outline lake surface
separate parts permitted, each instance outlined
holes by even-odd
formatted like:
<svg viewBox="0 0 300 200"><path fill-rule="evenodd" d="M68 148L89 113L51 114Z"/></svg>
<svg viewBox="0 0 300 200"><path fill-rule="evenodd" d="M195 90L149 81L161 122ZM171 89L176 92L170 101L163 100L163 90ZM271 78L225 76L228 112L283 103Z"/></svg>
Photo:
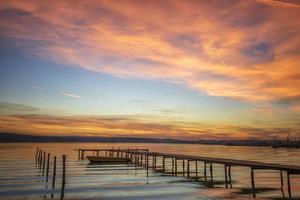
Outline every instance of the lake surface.
<svg viewBox="0 0 300 200"><path fill-rule="evenodd" d="M106 143L22 143L18 144L0 144L0 199L18 199L22 200L31 199L61 199L61 158L62 154L67 155L67 161L66 182L63 199L104 200L111 200L118 199L122 200L137 199L180 199L184 200L201 199L252 199L250 176L250 171L248 168L232 167L233 189L226 189L224 183L224 167L221 165L214 165L214 188L210 187L202 181L195 182L181 176L176 177L155 172L150 170L148 178L146 175L146 170L141 167L136 167L131 164L107 165L90 165L87 160L78 160L78 152L73 150L77 148L108 148L112 147L129 148L148 148L152 151L175 153L202 156L249 160L294 165L300 166L300 149L273 149L266 147L243 147L208 145L180 144L166 144ZM276 171L257 170L255 173L256 188L258 188L257 199L284 199L284 196L288 196L286 185L285 173L284 176L284 189L280 190L280 173ZM42 170L37 167L35 159L35 154L37 145L46 152L51 153L49 177L48 183L42 175ZM293 198L300 199L300 175L292 175L291 178ZM57 156L57 174L54 190L52 187L52 168L54 155ZM203 165L199 163L198 168L200 174L203 170ZM169 170L170 168L169 163L167 163Z"/></svg>

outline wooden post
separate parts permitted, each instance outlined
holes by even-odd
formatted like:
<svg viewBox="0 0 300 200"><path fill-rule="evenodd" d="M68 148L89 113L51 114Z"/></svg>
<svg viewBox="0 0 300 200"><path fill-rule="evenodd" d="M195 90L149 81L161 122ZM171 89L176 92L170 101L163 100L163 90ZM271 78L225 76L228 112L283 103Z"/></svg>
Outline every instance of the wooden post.
<svg viewBox="0 0 300 200"><path fill-rule="evenodd" d="M214 184L213 179L213 165L214 164L210 163L210 174L211 184L212 188Z"/></svg>
<svg viewBox="0 0 300 200"><path fill-rule="evenodd" d="M231 165L229 165L228 168L228 174L229 178L230 188L232 188L232 184L231 171Z"/></svg>
<svg viewBox="0 0 300 200"><path fill-rule="evenodd" d="M84 155L85 151L83 150L81 150L81 160L83 160L84 159Z"/></svg>
<svg viewBox="0 0 300 200"><path fill-rule="evenodd" d="M62 173L62 184L61 193L61 197L60 199L62 200L64 197L65 181L66 166L66 155L63 155L62 158L62 165L63 163L62 170L63 170Z"/></svg>
<svg viewBox="0 0 300 200"><path fill-rule="evenodd" d="M228 177L227 170L227 166L228 165L224 164L224 168L225 178L225 185L227 189L228 187Z"/></svg>
<svg viewBox="0 0 300 200"><path fill-rule="evenodd" d="M183 158L182 162L183 174L183 176L185 176L185 160Z"/></svg>
<svg viewBox="0 0 300 200"><path fill-rule="evenodd" d="M78 149L78 160L80 160L80 154L81 152L80 151L82 150Z"/></svg>
<svg viewBox="0 0 300 200"><path fill-rule="evenodd" d="M65 180L66 168L66 155L63 155L62 158L62 165L63 163L62 170L62 183L65 184Z"/></svg>
<svg viewBox="0 0 300 200"><path fill-rule="evenodd" d="M290 175L289 171L287 171L287 172L287 181L288 191L289 199L293 198L292 197L291 190Z"/></svg>
<svg viewBox="0 0 300 200"><path fill-rule="evenodd" d="M39 169L41 169L41 162L42 152L43 151L39 150L38 163Z"/></svg>
<svg viewBox="0 0 300 200"><path fill-rule="evenodd" d="M177 158L175 158L175 176L177 176Z"/></svg>
<svg viewBox="0 0 300 200"><path fill-rule="evenodd" d="M190 160L187 160L187 177L190 178Z"/></svg>
<svg viewBox="0 0 300 200"><path fill-rule="evenodd" d="M42 176L44 176L45 164L45 162L46 152L43 152L43 163L42 172Z"/></svg>
<svg viewBox="0 0 300 200"><path fill-rule="evenodd" d="M146 164L147 174L147 178L149 175L149 157L147 152L146 159Z"/></svg>
<svg viewBox="0 0 300 200"><path fill-rule="evenodd" d="M197 182L198 180L198 161L196 159L195 164L196 176Z"/></svg>
<svg viewBox="0 0 300 200"><path fill-rule="evenodd" d="M48 182L49 172L50 156L50 153L48 153L47 158L47 163L46 176L46 182Z"/></svg>
<svg viewBox="0 0 300 200"><path fill-rule="evenodd" d="M39 148L38 146L36 149L35 160L37 165L38 160Z"/></svg>
<svg viewBox="0 0 300 200"><path fill-rule="evenodd" d="M162 159L163 171L164 173L165 171L165 157L163 155Z"/></svg>
<svg viewBox="0 0 300 200"><path fill-rule="evenodd" d="M174 157L172 157L172 176L174 176Z"/></svg>
<svg viewBox="0 0 300 200"><path fill-rule="evenodd" d="M256 196L255 186L254 173L254 169L255 168L251 167L251 180L252 190L252 194L255 199Z"/></svg>
<svg viewBox="0 0 300 200"><path fill-rule="evenodd" d="M205 182L207 182L207 168L206 170L207 166L205 161L204 163L204 174Z"/></svg>
<svg viewBox="0 0 300 200"><path fill-rule="evenodd" d="M97 156L99 156L99 150L97 150Z"/></svg>
<svg viewBox="0 0 300 200"><path fill-rule="evenodd" d="M53 170L52 186L53 189L55 186L56 172L56 156L54 156Z"/></svg>

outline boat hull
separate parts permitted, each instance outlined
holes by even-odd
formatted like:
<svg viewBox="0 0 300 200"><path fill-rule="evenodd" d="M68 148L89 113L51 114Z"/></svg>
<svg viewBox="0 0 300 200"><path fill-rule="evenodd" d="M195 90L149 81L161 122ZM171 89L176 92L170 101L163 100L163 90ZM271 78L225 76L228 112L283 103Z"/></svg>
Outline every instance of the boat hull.
<svg viewBox="0 0 300 200"><path fill-rule="evenodd" d="M90 162L91 163L125 163L130 162L130 158L118 157L111 157L95 156L87 156L87 158Z"/></svg>

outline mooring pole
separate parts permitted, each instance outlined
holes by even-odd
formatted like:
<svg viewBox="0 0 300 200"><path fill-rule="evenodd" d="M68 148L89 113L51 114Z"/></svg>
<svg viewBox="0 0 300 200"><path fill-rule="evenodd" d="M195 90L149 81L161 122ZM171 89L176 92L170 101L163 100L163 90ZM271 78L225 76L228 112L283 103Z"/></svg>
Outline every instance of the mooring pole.
<svg viewBox="0 0 300 200"><path fill-rule="evenodd" d="M293 198L292 197L291 188L290 177L290 173L291 172L287 171L287 183L288 189L289 199Z"/></svg>
<svg viewBox="0 0 300 200"><path fill-rule="evenodd" d="M174 176L174 157L172 157L172 176Z"/></svg>
<svg viewBox="0 0 300 200"><path fill-rule="evenodd" d="M177 176L177 158L175 158L175 176Z"/></svg>
<svg viewBox="0 0 300 200"><path fill-rule="evenodd" d="M196 159L195 164L196 176L197 182L198 180L198 161Z"/></svg>
<svg viewBox="0 0 300 200"><path fill-rule="evenodd" d="M213 179L213 165L214 164L210 163L210 176L211 182L212 188L214 184Z"/></svg>
<svg viewBox="0 0 300 200"><path fill-rule="evenodd" d="M187 177L190 178L190 160L187 160Z"/></svg>
<svg viewBox="0 0 300 200"><path fill-rule="evenodd" d="M50 153L48 153L47 158L47 163L46 176L46 182L48 182L49 171L50 157Z"/></svg>
<svg viewBox="0 0 300 200"><path fill-rule="evenodd" d="M228 174L229 178L230 188L232 188L232 184L231 171L231 165L229 165L228 168Z"/></svg>
<svg viewBox="0 0 300 200"><path fill-rule="evenodd" d="M53 170L52 186L53 189L55 186L56 172L56 156L54 156Z"/></svg>
<svg viewBox="0 0 300 200"><path fill-rule="evenodd" d="M224 164L224 168L225 178L225 185L227 189L228 187L228 177L227 170L227 166L228 165Z"/></svg>
<svg viewBox="0 0 300 200"><path fill-rule="evenodd" d="M43 151L39 150L38 161L38 166L40 170L41 168L41 160L42 152Z"/></svg>
<svg viewBox="0 0 300 200"><path fill-rule="evenodd" d="M46 152L43 152L43 163L42 172L42 176L44 176L45 164L45 162Z"/></svg>
<svg viewBox="0 0 300 200"><path fill-rule="evenodd" d="M183 158L182 162L183 174L183 178L185 175L185 160Z"/></svg>
<svg viewBox="0 0 300 200"><path fill-rule="evenodd" d="M63 155L62 158L62 165L63 163L62 170L62 184L61 193L61 197L60 199L62 200L64 197L65 181L66 167L66 155Z"/></svg>
<svg viewBox="0 0 300 200"><path fill-rule="evenodd" d="M251 180L252 190L252 194L255 199L256 196L255 185L254 174L254 170L252 166L251 168Z"/></svg>
<svg viewBox="0 0 300 200"><path fill-rule="evenodd" d="M147 152L146 159L146 164L147 174L147 178L149 175L149 157Z"/></svg>
<svg viewBox="0 0 300 200"><path fill-rule="evenodd" d="M163 171L164 173L165 171L165 157L163 155L162 159Z"/></svg>
<svg viewBox="0 0 300 200"><path fill-rule="evenodd" d="M207 182L207 168L206 170L207 166L205 161L204 163L204 174L205 182Z"/></svg>
<svg viewBox="0 0 300 200"><path fill-rule="evenodd" d="M35 159L37 165L39 151L39 147L37 147L36 150Z"/></svg>

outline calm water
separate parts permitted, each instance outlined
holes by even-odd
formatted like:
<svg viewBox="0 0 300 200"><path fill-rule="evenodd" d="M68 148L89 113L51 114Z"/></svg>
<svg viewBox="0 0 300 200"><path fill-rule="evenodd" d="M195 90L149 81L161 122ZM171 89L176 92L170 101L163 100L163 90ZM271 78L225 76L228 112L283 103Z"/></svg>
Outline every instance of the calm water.
<svg viewBox="0 0 300 200"><path fill-rule="evenodd" d="M104 148L108 147L133 148L148 148L152 151L169 152L193 155L241 159L286 164L296 165L300 166L300 149L280 149L245 147L234 147L206 145L174 144L134 144L124 143L120 144L92 143L56 143L32 144L0 144L0 199L61 199L61 154L67 154L67 176L64 194L64 199L79 199L90 200L95 199L108 200L118 199L122 200L133 199L180 199L184 200L201 199L251 199L250 178L250 172L248 168L232 167L233 189L224 189L224 168L220 165L214 165L214 188L209 188L202 182L197 182L189 181L183 177L174 177L150 171L148 179L145 171L142 167L136 168L131 165L89 165L87 160L78 161L77 152L72 149L78 148ZM287 196L286 183L283 192L280 188L280 175L278 172L262 170L255 172L256 186L260 191L257 193L258 199L282 199L284 195ZM58 156L57 171L57 178L54 190L51 185L51 177L48 183L45 182L45 178L41 175L41 170L37 168L34 157L37 145L46 151L51 153L50 174L52 176L52 155ZM300 175L292 175L292 188L294 197L300 198ZM200 173L202 173L203 165L198 165Z"/></svg>

